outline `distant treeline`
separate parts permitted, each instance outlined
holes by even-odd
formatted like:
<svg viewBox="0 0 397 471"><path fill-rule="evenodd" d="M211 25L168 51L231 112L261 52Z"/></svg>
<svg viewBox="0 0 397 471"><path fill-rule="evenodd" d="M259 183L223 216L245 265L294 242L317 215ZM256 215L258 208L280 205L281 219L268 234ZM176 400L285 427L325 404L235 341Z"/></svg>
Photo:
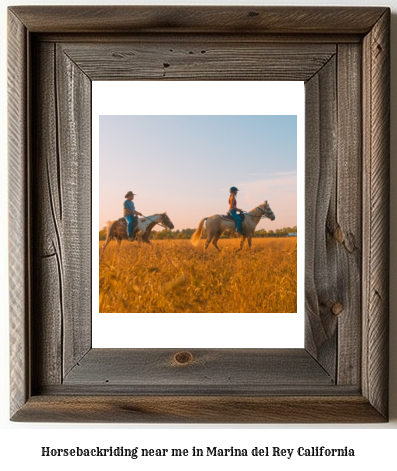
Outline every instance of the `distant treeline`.
<svg viewBox="0 0 397 471"><path fill-rule="evenodd" d="M158 231L152 230L150 237L150 239L156 240L171 239L190 239L196 229L192 229L187 229L177 230L173 231L167 230ZM267 231L263 229L254 232L254 236L259 238L268 237L287 237L292 234L295 235L297 234L297 226L292 227L288 227L286 228ZM107 230L105 226L103 229L99 231L99 240L105 240L106 238ZM226 232L222 234L221 238L239 237L234 233L232 236L230 232L226 231ZM205 229L203 233L203 238L207 237Z"/></svg>

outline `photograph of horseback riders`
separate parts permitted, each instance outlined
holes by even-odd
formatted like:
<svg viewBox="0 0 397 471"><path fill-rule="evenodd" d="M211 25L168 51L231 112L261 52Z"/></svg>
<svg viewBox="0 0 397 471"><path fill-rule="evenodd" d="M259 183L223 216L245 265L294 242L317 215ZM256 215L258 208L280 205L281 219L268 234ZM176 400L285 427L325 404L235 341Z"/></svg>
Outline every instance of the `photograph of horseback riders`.
<svg viewBox="0 0 397 471"><path fill-rule="evenodd" d="M101 115L99 119L99 313L297 313L298 208L297 145L297 115Z"/></svg>

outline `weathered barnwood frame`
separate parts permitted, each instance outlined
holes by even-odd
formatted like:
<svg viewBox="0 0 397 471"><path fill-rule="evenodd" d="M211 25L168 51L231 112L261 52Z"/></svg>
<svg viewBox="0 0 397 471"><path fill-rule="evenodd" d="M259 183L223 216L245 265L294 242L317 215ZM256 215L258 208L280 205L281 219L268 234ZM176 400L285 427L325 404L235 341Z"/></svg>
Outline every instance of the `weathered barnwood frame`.
<svg viewBox="0 0 397 471"><path fill-rule="evenodd" d="M250 422L285 423L386 421L388 416L388 289L389 99L389 8L219 7L64 7L10 7L8 15L9 51L9 123L11 363L11 419L17 421L134 422ZM95 80L303 80L306 85L306 270L306 348L299 350L236 349L194 350L184 353L176 349L91 349L91 82Z"/></svg>

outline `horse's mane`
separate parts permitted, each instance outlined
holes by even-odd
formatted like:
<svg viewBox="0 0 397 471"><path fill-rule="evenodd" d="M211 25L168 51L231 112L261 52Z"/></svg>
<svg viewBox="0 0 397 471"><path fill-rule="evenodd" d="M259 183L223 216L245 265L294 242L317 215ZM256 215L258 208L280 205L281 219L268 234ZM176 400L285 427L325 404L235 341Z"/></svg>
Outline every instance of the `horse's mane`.
<svg viewBox="0 0 397 471"><path fill-rule="evenodd" d="M163 212L165 213L156 213L151 216L164 215L162 214L167 214L167 212Z"/></svg>

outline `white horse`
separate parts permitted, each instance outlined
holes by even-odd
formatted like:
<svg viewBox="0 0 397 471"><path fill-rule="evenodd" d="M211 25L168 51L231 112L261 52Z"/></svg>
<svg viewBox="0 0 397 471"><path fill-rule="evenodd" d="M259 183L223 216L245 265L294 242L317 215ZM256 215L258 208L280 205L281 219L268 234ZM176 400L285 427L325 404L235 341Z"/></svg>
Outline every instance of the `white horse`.
<svg viewBox="0 0 397 471"><path fill-rule="evenodd" d="M207 237L205 248L206 250L211 242L220 251L217 243L223 232L227 230L234 232L236 228L235 226L235 222L230 216L226 217L218 214L210 217L203 218L200 222L198 227L191 239L192 245L197 245L201 237L204 227L204 223L206 220ZM248 239L249 248L251 247L252 237L261 218L268 218L274 222L275 216L266 200L263 204L261 204L252 210L244 214L244 219L242 225L243 234L239 250L238 251L242 249L246 239Z"/></svg>
<svg viewBox="0 0 397 471"><path fill-rule="evenodd" d="M151 231L156 224L168 229L172 229L175 227L166 213L162 213L138 218L138 225L135 231L138 243L144 242L151 245L149 238ZM115 237L119 248L123 239L128 239L127 226L127 222L125 218L121 218L109 223L107 229L107 236L104 244L102 248L102 253L112 238Z"/></svg>

